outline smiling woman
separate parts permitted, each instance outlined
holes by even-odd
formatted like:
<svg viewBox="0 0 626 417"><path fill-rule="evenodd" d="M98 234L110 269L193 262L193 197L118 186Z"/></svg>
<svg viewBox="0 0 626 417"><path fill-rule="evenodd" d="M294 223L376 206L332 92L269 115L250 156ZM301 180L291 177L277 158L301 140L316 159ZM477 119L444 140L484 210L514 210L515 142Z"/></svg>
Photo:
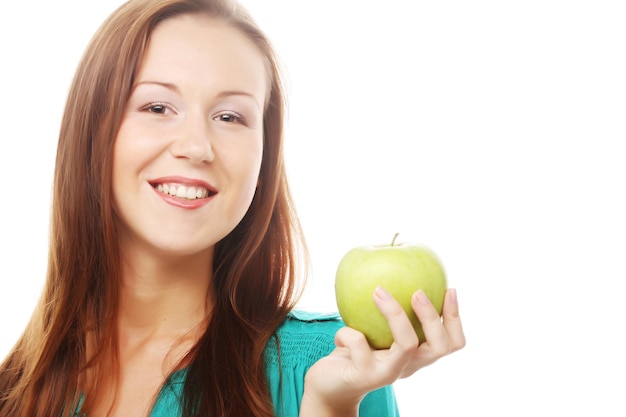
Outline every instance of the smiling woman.
<svg viewBox="0 0 626 417"><path fill-rule="evenodd" d="M115 143L113 154L113 192L115 208L121 223L120 231L122 252L134 253L131 242L141 241L156 248L159 256L170 254L186 255L210 248L225 237L241 220L251 204L259 179L263 150L263 107L268 89L265 59L253 42L239 30L214 18L184 15L161 23L152 34L133 87ZM198 192L207 194L206 198L195 199ZM167 193L155 193L159 187L167 189ZM212 257L210 252L206 264L210 267ZM191 190L193 199L186 198Z"/></svg>
<svg viewBox="0 0 626 417"><path fill-rule="evenodd" d="M43 294L28 326L0 367L0 415L9 417L80 416L307 416L398 416L392 383L463 347L465 340L453 291L446 295L442 317L420 291L414 292L411 305L422 322L427 341L421 345L406 313L383 288L376 288L374 300L392 330L394 342L390 349L371 350L363 334L346 326L337 315L297 311L300 271L297 267L307 256L286 177L283 155L283 92L275 54L264 34L240 5L228 0L129 0L112 13L96 33L83 56L70 89L60 131L54 177L48 274Z"/></svg>

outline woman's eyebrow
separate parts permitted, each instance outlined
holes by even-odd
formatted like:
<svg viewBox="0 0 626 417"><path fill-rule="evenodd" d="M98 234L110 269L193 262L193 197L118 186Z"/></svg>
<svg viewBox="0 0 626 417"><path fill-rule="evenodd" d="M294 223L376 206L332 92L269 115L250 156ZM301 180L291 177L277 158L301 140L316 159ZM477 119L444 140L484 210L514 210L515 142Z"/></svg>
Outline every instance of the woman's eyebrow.
<svg viewBox="0 0 626 417"><path fill-rule="evenodd" d="M253 94L245 91L235 90L226 90L217 94L216 98L224 98L234 96L240 96L248 98L252 100L256 103L259 108L261 108L261 103L258 102L257 97Z"/></svg>
<svg viewBox="0 0 626 417"><path fill-rule="evenodd" d="M246 97L252 100L256 103L259 108L262 108L255 95L246 91L240 90L225 90L220 92L215 96L218 98L224 98L234 96L239 96ZM160 86L178 93L180 93L179 87L174 84L166 82L145 80L147 81L141 81L135 84L133 90L143 85L155 85Z"/></svg>
<svg viewBox="0 0 626 417"><path fill-rule="evenodd" d="M134 89L142 85L157 85L176 92L180 92L179 88L174 84L165 82L155 81L151 81L147 80L149 81L141 81L135 84Z"/></svg>

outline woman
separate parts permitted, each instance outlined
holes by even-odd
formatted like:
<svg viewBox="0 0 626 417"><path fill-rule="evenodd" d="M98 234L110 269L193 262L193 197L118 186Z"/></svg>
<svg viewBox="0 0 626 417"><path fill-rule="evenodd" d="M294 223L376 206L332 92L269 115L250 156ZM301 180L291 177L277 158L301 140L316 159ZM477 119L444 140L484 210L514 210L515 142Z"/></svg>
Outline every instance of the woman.
<svg viewBox="0 0 626 417"><path fill-rule="evenodd" d="M429 341L420 346L406 315L381 287L373 296L394 332L395 342L390 350L372 351L361 333L343 326L340 319L293 312L299 291L296 275L301 236L285 177L282 150L283 99L277 65L270 44L241 7L227 0L130 0L111 15L94 36L78 68L68 97L59 139L55 176L48 274L43 296L24 334L0 368L0 416L296 416L379 416L397 414L391 383L465 345L454 290L447 294L442 321L422 292L415 293L413 304Z"/></svg>

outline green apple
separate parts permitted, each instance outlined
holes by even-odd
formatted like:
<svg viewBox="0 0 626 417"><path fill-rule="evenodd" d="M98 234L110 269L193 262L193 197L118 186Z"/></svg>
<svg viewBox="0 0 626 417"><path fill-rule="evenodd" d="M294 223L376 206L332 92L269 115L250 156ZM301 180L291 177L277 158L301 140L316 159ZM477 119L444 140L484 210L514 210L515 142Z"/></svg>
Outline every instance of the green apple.
<svg viewBox="0 0 626 417"><path fill-rule="evenodd" d="M425 338L421 325L411 306L411 296L421 288L441 315L447 284L447 278L439 258L429 247L415 244L399 244L395 242L398 235L397 233L390 244L363 246L355 248L346 253L338 265L335 282L335 293L338 310L346 325L363 333L372 347L376 349L389 348L393 342L393 337L386 319L378 309L372 296L377 286L381 286L398 301L407 314L422 344Z"/></svg>

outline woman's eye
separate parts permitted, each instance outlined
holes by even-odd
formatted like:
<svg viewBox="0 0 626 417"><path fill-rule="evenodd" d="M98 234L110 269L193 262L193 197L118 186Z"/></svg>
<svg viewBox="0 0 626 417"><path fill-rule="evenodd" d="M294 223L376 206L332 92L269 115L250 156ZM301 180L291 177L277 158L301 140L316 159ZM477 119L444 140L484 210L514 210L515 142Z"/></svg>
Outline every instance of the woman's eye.
<svg viewBox="0 0 626 417"><path fill-rule="evenodd" d="M169 109L167 105L160 103L151 103L142 109L151 113L162 115L168 114L168 113L172 111Z"/></svg>
<svg viewBox="0 0 626 417"><path fill-rule="evenodd" d="M215 120L220 121L231 123L240 123L244 120L243 119L239 114L232 112L228 112L220 114L214 118Z"/></svg>

